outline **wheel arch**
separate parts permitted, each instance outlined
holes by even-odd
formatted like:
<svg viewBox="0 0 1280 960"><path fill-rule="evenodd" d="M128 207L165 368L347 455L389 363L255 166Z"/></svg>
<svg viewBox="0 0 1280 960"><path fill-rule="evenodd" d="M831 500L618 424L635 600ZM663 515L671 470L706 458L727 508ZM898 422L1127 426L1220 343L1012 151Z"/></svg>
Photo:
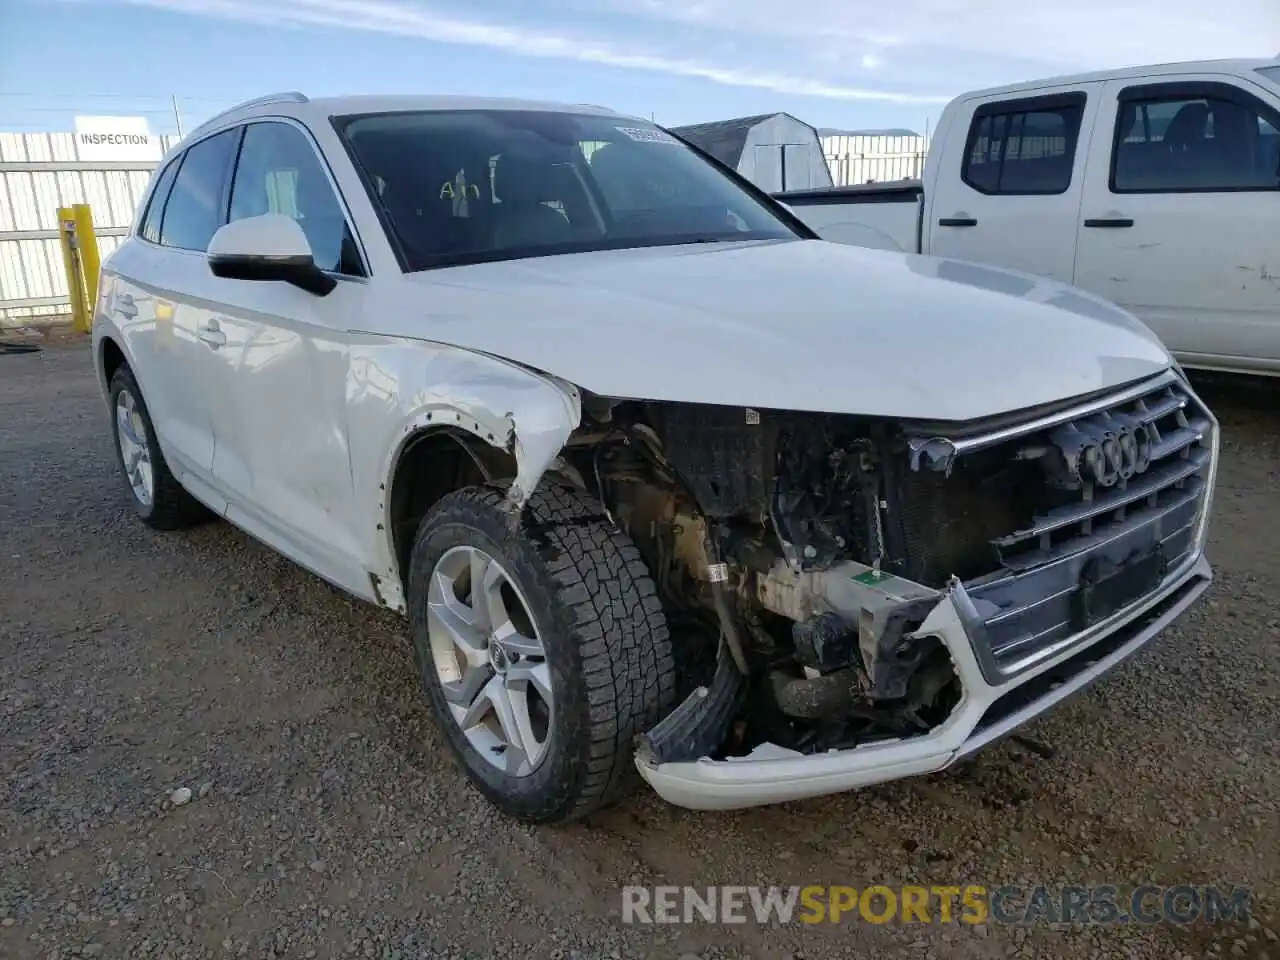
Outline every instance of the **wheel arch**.
<svg viewBox="0 0 1280 960"><path fill-rule="evenodd" d="M404 584L408 573L405 550L427 508L462 483L498 484L515 523L544 474L553 467L582 417L579 389L548 374L496 356L425 341L378 338L351 346L347 409L353 475L357 489L368 491L366 516L370 530L376 525L368 569L374 601L397 612L407 612Z"/></svg>
<svg viewBox="0 0 1280 960"><path fill-rule="evenodd" d="M117 370L124 366L134 369L121 343L112 334L103 334L98 345L96 361L98 372L104 392L109 390L111 381ZM135 369L135 379L137 374Z"/></svg>
<svg viewBox="0 0 1280 960"><path fill-rule="evenodd" d="M474 421L464 428L458 422L422 425L406 435L397 452L385 489L385 527L400 586L407 589L409 558L416 530L426 512L445 496L465 486L487 484L510 488L518 472L517 460L512 450L495 444L492 433L482 437L472 430L480 428Z"/></svg>

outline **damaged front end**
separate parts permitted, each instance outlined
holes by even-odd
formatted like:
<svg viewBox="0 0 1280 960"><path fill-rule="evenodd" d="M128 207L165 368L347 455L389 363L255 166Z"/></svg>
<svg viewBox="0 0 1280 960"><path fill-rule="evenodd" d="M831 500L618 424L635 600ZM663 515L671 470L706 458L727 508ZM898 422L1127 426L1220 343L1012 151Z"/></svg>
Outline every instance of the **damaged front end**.
<svg viewBox="0 0 1280 960"><path fill-rule="evenodd" d="M1119 392L983 424L895 423L841 415L583 398L583 420L564 457L638 545L657 583L677 644L684 702L638 743L637 765L652 785L673 803L700 808L736 807L813 796L936 769L1009 732L1134 652L1188 605L1209 582L1201 547L1216 465L1217 424L1184 381L1171 372Z"/></svg>

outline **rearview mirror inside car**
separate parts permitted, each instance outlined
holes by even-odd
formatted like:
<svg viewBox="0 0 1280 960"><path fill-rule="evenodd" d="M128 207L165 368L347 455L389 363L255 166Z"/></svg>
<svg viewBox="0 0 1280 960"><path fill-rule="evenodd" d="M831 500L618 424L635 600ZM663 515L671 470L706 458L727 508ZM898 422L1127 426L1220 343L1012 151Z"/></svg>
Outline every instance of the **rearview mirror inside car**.
<svg viewBox="0 0 1280 960"><path fill-rule="evenodd" d="M301 227L292 218L278 214L266 214L228 222L214 234L206 253L212 273L222 278L252 281L282 281L319 296L325 296L335 288L336 281L316 265L310 245Z"/></svg>

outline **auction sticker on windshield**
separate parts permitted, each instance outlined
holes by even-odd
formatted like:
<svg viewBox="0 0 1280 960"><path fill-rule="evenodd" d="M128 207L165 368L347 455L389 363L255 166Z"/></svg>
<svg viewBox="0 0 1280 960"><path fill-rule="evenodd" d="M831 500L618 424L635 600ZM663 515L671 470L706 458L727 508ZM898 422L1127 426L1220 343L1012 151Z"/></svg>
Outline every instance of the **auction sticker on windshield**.
<svg viewBox="0 0 1280 960"><path fill-rule="evenodd" d="M676 139L663 131L658 129L627 127L616 127L618 131L633 140L639 142L648 142L674 144L679 143Z"/></svg>

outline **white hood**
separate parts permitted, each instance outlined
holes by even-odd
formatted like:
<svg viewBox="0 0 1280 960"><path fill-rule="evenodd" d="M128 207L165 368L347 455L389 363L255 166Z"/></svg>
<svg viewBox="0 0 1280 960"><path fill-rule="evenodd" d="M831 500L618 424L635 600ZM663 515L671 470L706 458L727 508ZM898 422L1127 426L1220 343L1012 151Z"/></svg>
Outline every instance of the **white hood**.
<svg viewBox="0 0 1280 960"><path fill-rule="evenodd" d="M1105 301L1053 281L964 262L877 251L821 241L785 241L650 248L544 257L408 274L378 325L380 330L485 352L525 364L604 396L923 419L967 420L1056 401L1127 383L1165 369L1172 361L1156 337L1134 317Z"/></svg>

